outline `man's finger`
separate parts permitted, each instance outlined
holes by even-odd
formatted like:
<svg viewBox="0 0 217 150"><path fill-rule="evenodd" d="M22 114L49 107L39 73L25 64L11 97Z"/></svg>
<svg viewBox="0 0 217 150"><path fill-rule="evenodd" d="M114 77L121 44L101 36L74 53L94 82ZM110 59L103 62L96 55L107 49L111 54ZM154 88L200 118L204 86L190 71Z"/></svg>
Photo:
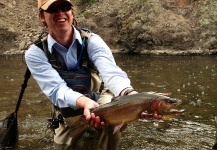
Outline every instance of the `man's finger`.
<svg viewBox="0 0 217 150"><path fill-rule="evenodd" d="M93 113L91 113L90 126L94 127L95 125L95 114Z"/></svg>
<svg viewBox="0 0 217 150"><path fill-rule="evenodd" d="M95 126L93 127L98 128L99 128L101 124L100 121L100 117L98 116L96 117L95 118Z"/></svg>
<svg viewBox="0 0 217 150"><path fill-rule="evenodd" d="M101 126L102 128L106 125L105 122L101 122Z"/></svg>
<svg viewBox="0 0 217 150"><path fill-rule="evenodd" d="M141 119L149 119L153 117L153 114L152 113L142 112L141 115Z"/></svg>
<svg viewBox="0 0 217 150"><path fill-rule="evenodd" d="M84 115L86 119L86 120L90 120L91 116L90 114L90 110L88 109L84 109Z"/></svg>
<svg viewBox="0 0 217 150"><path fill-rule="evenodd" d="M158 119L158 120L162 119L162 115L158 115L157 113L154 113L153 116L154 119Z"/></svg>

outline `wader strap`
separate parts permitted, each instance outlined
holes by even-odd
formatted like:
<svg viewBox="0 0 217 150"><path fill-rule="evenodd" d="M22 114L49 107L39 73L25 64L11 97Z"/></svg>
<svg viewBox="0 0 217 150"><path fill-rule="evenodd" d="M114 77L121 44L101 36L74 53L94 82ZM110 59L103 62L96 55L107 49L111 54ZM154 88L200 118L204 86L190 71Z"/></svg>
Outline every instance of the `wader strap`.
<svg viewBox="0 0 217 150"><path fill-rule="evenodd" d="M42 50L44 51L46 56L47 56L48 60L50 60L50 57L48 49L47 37L42 39L41 38L42 46L43 49Z"/></svg>

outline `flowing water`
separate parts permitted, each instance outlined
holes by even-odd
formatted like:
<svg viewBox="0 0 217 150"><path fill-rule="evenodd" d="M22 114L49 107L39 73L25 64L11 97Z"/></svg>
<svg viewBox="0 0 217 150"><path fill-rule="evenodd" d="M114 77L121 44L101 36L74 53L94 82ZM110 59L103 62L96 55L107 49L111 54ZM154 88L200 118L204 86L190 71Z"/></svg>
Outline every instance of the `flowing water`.
<svg viewBox="0 0 217 150"><path fill-rule="evenodd" d="M217 91L217 56L157 56L137 55L133 56L120 54L114 54L115 58L118 65L128 74L135 89L139 92L147 92L152 91L162 93L169 93L171 97L181 99L183 102L180 108L186 109L186 114L175 116L165 116L164 121L148 120L140 120L136 122L129 123L127 129L123 132L119 150L159 150L163 149L167 150L203 150L210 149L214 143L215 139L215 130L217 123L217 101L215 95ZM19 132L19 139L18 146L14 149L41 149L48 150L57 149L53 143L52 138L52 133L46 129L47 120L50 116L51 105L49 101L40 90L34 79L30 78L29 82L22 101L18 116ZM14 111L24 77L26 66L22 61L22 56L0 56L1 63L0 64L1 71L0 82L0 91L1 95L0 100L0 120L9 114Z"/></svg>

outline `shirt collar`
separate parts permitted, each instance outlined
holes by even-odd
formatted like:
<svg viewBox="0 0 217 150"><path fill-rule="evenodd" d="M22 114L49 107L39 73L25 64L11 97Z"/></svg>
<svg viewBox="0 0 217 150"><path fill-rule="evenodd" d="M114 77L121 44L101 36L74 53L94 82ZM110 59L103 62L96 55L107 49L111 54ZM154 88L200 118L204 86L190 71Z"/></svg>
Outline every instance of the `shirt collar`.
<svg viewBox="0 0 217 150"><path fill-rule="evenodd" d="M55 43L59 43L49 34L48 35L47 41L48 43L48 49L51 54L53 52L53 48L52 48ZM81 45L82 43L82 41L79 31L77 30L76 29L73 25L72 27L74 31L72 44L77 40Z"/></svg>

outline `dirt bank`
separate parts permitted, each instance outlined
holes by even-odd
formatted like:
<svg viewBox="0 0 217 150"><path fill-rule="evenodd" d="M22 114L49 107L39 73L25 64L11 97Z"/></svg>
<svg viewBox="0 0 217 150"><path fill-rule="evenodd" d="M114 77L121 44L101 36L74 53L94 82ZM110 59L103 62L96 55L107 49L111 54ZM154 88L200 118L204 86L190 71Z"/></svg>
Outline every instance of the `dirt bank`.
<svg viewBox="0 0 217 150"><path fill-rule="evenodd" d="M92 30L92 31L101 35L111 48L114 53L118 52L131 53L176 55L199 54L217 54L217 37L216 33L217 29L217 1L211 0L138 0L134 1L128 0L123 1L123 0L114 1L110 0L96 0L85 2L85 0L74 1L78 10L77 19L79 23L80 27L84 27ZM37 0L31 0L25 1L19 0L1 0L0 5L1 10L0 19L0 54L14 54L21 53L26 50L29 44L36 40L43 29L40 24L37 18Z"/></svg>

